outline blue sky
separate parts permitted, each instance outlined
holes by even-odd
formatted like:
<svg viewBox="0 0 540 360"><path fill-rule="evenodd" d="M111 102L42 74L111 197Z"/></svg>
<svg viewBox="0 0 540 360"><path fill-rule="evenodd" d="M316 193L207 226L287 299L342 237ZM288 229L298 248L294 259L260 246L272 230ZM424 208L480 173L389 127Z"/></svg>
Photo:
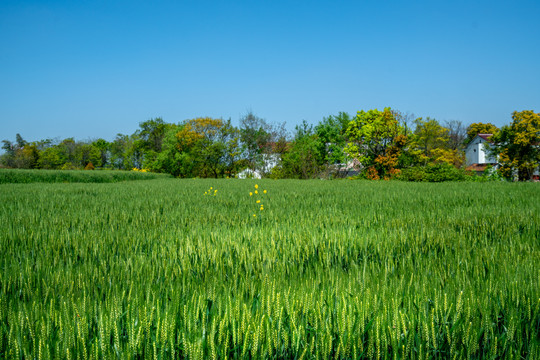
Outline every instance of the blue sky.
<svg viewBox="0 0 540 360"><path fill-rule="evenodd" d="M4 1L0 1L0 139L14 139L17 132L27 140L73 137L80 140L102 137L110 141L119 133L132 134L142 121L157 117L174 123L200 116L231 118L235 122L249 110L271 122L285 122L291 130L303 120L315 124L328 115L388 106L423 117L429 116L441 120L460 120L464 123L491 122L499 126L510 123L512 111L528 109L540 111L540 1L528 1L223 1Z"/></svg>

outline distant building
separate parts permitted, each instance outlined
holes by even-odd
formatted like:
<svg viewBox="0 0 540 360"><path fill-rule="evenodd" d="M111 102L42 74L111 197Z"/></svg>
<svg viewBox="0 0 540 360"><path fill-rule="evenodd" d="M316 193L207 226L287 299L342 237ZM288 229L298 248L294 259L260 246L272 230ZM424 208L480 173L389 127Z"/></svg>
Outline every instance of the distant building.
<svg viewBox="0 0 540 360"><path fill-rule="evenodd" d="M497 163L497 158L488 153L487 145L492 134L478 134L467 146L465 150L466 160L466 164L467 170L474 171L480 174L489 166L496 167Z"/></svg>

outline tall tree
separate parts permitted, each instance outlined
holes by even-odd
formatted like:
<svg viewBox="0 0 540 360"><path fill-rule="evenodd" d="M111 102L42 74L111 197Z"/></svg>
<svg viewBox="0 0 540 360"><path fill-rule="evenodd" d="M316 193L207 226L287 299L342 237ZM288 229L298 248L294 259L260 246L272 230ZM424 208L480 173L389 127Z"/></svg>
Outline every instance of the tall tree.
<svg viewBox="0 0 540 360"><path fill-rule="evenodd" d="M242 143L244 151L244 157L246 160L249 168L254 171L259 170L263 167L264 161L264 154L269 152L269 148L271 147L272 133L271 125L267 123L265 119L259 117L250 111L240 119L240 139Z"/></svg>
<svg viewBox="0 0 540 360"><path fill-rule="evenodd" d="M2 140L3 146L2 144L2 149L6 152L0 156L0 163L5 167L11 168L15 166L15 153L16 153L14 144L11 141L7 140Z"/></svg>
<svg viewBox="0 0 540 360"><path fill-rule="evenodd" d="M448 131L448 136L449 138L448 143L449 147L453 150L463 150L465 140L467 136L466 128L461 121L457 120L452 120L450 121L445 121L444 126Z"/></svg>
<svg viewBox="0 0 540 360"><path fill-rule="evenodd" d="M452 123L452 136L451 138L449 128L441 125L437 120L427 117L426 120L419 118L415 120L416 126L414 133L414 143L420 152L418 158L419 162L424 165L431 163L447 163L457 167L461 167L464 161L464 155L462 148L459 144L460 132L459 123Z"/></svg>
<svg viewBox="0 0 540 360"><path fill-rule="evenodd" d="M101 165L99 166L103 167L107 166L109 164L110 152L111 144L105 140L101 138L98 139L93 141L92 144L95 148L99 150L100 154L100 159ZM93 165L97 166L96 164Z"/></svg>
<svg viewBox="0 0 540 360"><path fill-rule="evenodd" d="M347 155L344 151L347 141L347 137L346 133L349 124L352 119L348 113L341 112L336 116L330 116L326 117L315 127L315 131L319 156L321 157L320 163L322 164L326 173L329 174L334 169L338 172L341 164L346 163L348 159ZM341 174L337 173L338 177Z"/></svg>
<svg viewBox="0 0 540 360"><path fill-rule="evenodd" d="M165 135L167 127L171 125L166 123L159 117L157 118L148 120L144 122L139 123L140 130L138 130L139 137L143 141L145 149L151 150L157 153L161 152L163 139Z"/></svg>
<svg viewBox="0 0 540 360"><path fill-rule="evenodd" d="M254 171L258 171L264 175L268 169L267 163L275 156L279 156L285 152L287 145L287 133L285 129L285 124L272 124L254 114L252 111L250 111L240 119L240 139L243 150L243 154L247 167Z"/></svg>
<svg viewBox="0 0 540 360"><path fill-rule="evenodd" d="M415 120L416 127L414 132L415 138L415 142L420 150L422 151L422 159L424 163L426 163L433 160L433 150L440 148L446 148L449 140L448 129L440 125L438 121L429 117L424 120L422 117Z"/></svg>
<svg viewBox="0 0 540 360"><path fill-rule="evenodd" d="M349 141L345 150L349 155L358 159L367 171L367 176L373 179L388 178L397 173L398 161L403 148L406 143L406 136L403 134L404 130L390 108L386 108L382 111L375 109L367 111L359 111L356 116L349 124L347 131Z"/></svg>
<svg viewBox="0 0 540 360"><path fill-rule="evenodd" d="M295 134L294 139L290 145L288 151L283 154L282 165L283 176L289 178L299 178L306 179L318 177L321 168L323 157L319 150L319 146L316 133L314 132L313 127L304 120L302 124L295 127Z"/></svg>
<svg viewBox="0 0 540 360"><path fill-rule="evenodd" d="M22 137L18 132L16 135L16 143L18 148L21 149L28 143L22 138Z"/></svg>
<svg viewBox="0 0 540 360"><path fill-rule="evenodd" d="M77 167L85 168L90 162L94 167L102 167L101 158L101 153L100 149L95 146L91 143L78 143L76 149L75 154L77 161Z"/></svg>
<svg viewBox="0 0 540 360"><path fill-rule="evenodd" d="M526 110L519 112L515 111L512 115L513 122L508 126L503 126L499 132L495 134L492 138L491 152L499 155L498 161L500 166L499 170L502 175L508 178L512 178L515 170L520 181L528 180L532 179L533 172L540 166L540 114L536 113L532 110Z"/></svg>
<svg viewBox="0 0 540 360"><path fill-rule="evenodd" d="M192 169L181 174L184 176L217 177L224 176L226 171L230 172L234 170L234 159L239 152L238 145L238 135L232 126L230 120L226 121L206 117L193 119L185 122L176 135L178 142L178 147L183 156L182 161L187 165L191 165Z"/></svg>

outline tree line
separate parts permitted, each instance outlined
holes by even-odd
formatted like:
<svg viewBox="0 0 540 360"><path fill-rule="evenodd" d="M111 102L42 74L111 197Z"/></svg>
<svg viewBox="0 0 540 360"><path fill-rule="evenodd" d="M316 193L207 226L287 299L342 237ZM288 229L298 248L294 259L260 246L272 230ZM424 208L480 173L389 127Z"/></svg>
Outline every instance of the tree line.
<svg viewBox="0 0 540 360"><path fill-rule="evenodd" d="M4 153L0 157L0 166L7 168L46 169L143 169L154 172L171 174L178 177L214 177L259 176L277 178L338 178L352 175L369 179L386 179L399 178L413 180L431 173L444 174L452 180L464 176L465 146L478 134L492 134L490 151L498 156L500 176L529 180L540 162L540 114L530 110L512 113L512 123L499 128L490 123L474 123L467 126L456 120L442 123L432 118L416 118L412 115L387 108L360 111L354 116L344 112L325 117L315 125L304 122L296 127L292 134L287 132L284 124L271 123L251 112L241 117L237 127L231 121L218 118L201 117L177 123L167 123L161 117L140 122L138 129L132 135L120 134L111 142L102 139L80 141L70 138L55 141L50 139L28 142L18 133L14 142L7 140L2 141Z"/></svg>

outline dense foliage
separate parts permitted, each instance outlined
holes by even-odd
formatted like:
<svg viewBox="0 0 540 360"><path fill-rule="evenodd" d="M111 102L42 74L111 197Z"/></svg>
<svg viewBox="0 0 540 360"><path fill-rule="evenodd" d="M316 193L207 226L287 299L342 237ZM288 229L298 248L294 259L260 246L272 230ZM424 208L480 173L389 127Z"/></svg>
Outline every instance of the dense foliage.
<svg viewBox="0 0 540 360"><path fill-rule="evenodd" d="M537 272L540 254L539 190L533 183L455 183L437 184L354 181L190 180L166 179L108 184L17 184L0 186L0 358L79 359L118 358L291 358L314 359L345 358L515 358L538 359L540 355L540 279Z"/></svg>
<svg viewBox="0 0 540 360"><path fill-rule="evenodd" d="M529 111L524 111L520 112L514 112L512 116L513 120L509 126L505 126L497 133L492 138L493 143L492 148L495 154L499 154L500 173L507 178L513 178L516 172L519 180L528 180L532 179L534 171L538 169L540 162L540 114Z"/></svg>
<svg viewBox="0 0 540 360"><path fill-rule="evenodd" d="M386 107L382 112L376 109L359 112L353 117L345 113L327 117L314 126L305 121L295 128L294 134L288 134L284 124L272 124L250 112L240 118L238 128L229 120L204 117L186 120L177 124L167 123L160 118L140 122L138 131L131 135L118 134L111 143L101 139L90 141L76 141L72 138L56 141L50 139L28 142L18 133L15 142L3 139L0 167L32 169L112 169L129 170L134 168L186 178L262 177L295 179L359 177L376 180L383 179L409 178L411 174L427 172L450 165L457 169L463 169L465 164L465 146L478 134L493 134L493 148L501 163L500 175L511 179L515 173L520 180L530 180L538 167L540 138L538 114L531 111L514 112L512 125L503 127L500 132L491 123L474 123L465 128L461 122L455 120L443 123L431 118L417 118ZM400 175L403 170L408 174Z"/></svg>

